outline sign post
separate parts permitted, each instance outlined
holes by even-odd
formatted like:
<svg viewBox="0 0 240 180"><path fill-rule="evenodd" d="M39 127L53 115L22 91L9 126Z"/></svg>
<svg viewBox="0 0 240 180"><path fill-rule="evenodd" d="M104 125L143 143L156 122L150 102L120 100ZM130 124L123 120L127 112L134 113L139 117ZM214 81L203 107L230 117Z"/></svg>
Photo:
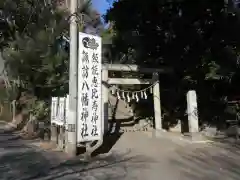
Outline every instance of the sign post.
<svg viewBox="0 0 240 180"><path fill-rule="evenodd" d="M77 125L77 139L78 143L85 142L91 142L97 140L102 140L103 136L102 129L102 96L101 98L102 78L101 72L102 66L102 56L101 52L102 46L101 38L99 37L83 33L79 33L79 43L78 66L78 109L77 116L78 114Z"/></svg>

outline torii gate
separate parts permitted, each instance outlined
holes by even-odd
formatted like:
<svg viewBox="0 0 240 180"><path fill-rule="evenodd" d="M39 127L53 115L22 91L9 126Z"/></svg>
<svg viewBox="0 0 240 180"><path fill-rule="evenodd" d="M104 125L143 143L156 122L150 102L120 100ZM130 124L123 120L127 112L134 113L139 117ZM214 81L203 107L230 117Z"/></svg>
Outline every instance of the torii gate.
<svg viewBox="0 0 240 180"><path fill-rule="evenodd" d="M154 109L155 129L158 130L162 130L161 106L160 92L160 88L159 75L161 73L167 73L171 72L171 69L167 68L156 69L154 68L142 68L136 65L124 64L104 64L102 70L102 100L103 116L102 118L104 123L102 128L104 132L103 133L107 132L108 130L108 111L109 85L124 85L149 84L153 84L153 93ZM152 79L142 79L136 78L132 79L128 78L109 78L108 73L109 71L113 71L132 72L136 72L148 74L152 74Z"/></svg>

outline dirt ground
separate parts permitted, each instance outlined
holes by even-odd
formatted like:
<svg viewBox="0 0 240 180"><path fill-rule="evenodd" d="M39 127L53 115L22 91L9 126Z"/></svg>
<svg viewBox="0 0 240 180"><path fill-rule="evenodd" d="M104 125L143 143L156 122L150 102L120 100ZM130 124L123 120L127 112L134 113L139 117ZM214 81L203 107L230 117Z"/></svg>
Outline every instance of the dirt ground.
<svg viewBox="0 0 240 180"><path fill-rule="evenodd" d="M240 150L236 143L222 142L207 143L205 142L194 142L186 140L182 140L178 137L152 137L151 132L131 132L122 134L108 153L100 155L94 158L89 162L83 162L78 157L71 159L67 157L64 153L45 149L36 145L36 141L29 141L18 139L16 135L9 133L0 132L0 180L7 180L76 180L106 180L111 179L118 180L144 180L148 179L155 180L210 180L214 179L225 180L240 180L240 173L239 169L240 165Z"/></svg>

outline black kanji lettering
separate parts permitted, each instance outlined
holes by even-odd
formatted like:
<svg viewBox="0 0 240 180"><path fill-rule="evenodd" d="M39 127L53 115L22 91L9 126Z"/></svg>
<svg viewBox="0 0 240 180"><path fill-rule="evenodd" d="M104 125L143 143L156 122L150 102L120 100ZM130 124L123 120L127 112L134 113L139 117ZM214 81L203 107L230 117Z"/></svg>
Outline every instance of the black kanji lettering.
<svg viewBox="0 0 240 180"><path fill-rule="evenodd" d="M86 122L88 117L89 117L89 113L87 108L83 108L81 115L81 121L82 121Z"/></svg>
<svg viewBox="0 0 240 180"><path fill-rule="evenodd" d="M93 65L91 69L92 69L92 75L98 75L99 74L98 70L98 66L97 65Z"/></svg>
<svg viewBox="0 0 240 180"><path fill-rule="evenodd" d="M96 125L93 125L93 128L91 134L93 136L98 136L98 132L97 134L98 129Z"/></svg>
<svg viewBox="0 0 240 180"><path fill-rule="evenodd" d="M88 83L84 80L83 84L82 85L82 90L86 89L85 88L85 86L88 91L89 89L89 87Z"/></svg>
<svg viewBox="0 0 240 180"><path fill-rule="evenodd" d="M82 102L82 106L88 106L89 102L89 100L88 93L82 93L81 102Z"/></svg>
<svg viewBox="0 0 240 180"><path fill-rule="evenodd" d="M84 78L88 78L88 73L89 67L86 65L85 64L82 68L82 77Z"/></svg>
<svg viewBox="0 0 240 180"><path fill-rule="evenodd" d="M83 57L82 58L82 62L89 63L89 61L88 52L84 51L82 53Z"/></svg>
<svg viewBox="0 0 240 180"><path fill-rule="evenodd" d="M92 109L93 111L97 111L98 107L97 101L95 100L93 100L92 105Z"/></svg>
<svg viewBox="0 0 240 180"><path fill-rule="evenodd" d="M98 80L96 76L94 76L92 80L92 85L93 87L97 87L98 85Z"/></svg>
<svg viewBox="0 0 240 180"><path fill-rule="evenodd" d="M98 63L99 62L98 59L98 54L97 53L93 53L92 58L92 62L94 63Z"/></svg>
<svg viewBox="0 0 240 180"><path fill-rule="evenodd" d="M94 112L91 120L91 122L92 122L96 124L97 120L98 122L99 116L95 113Z"/></svg>
<svg viewBox="0 0 240 180"><path fill-rule="evenodd" d="M88 127L86 123L83 123L82 126L81 131L81 135L83 139L85 137L88 136L88 132L86 131L88 131Z"/></svg>
<svg viewBox="0 0 240 180"><path fill-rule="evenodd" d="M98 92L96 88L93 88L92 91L92 99L97 99L98 97Z"/></svg>

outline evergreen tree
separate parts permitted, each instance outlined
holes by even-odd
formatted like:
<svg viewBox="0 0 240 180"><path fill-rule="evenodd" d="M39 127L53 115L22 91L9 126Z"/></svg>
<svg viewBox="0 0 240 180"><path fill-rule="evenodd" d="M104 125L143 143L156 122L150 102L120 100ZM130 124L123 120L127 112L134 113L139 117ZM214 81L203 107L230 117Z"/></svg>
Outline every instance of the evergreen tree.
<svg viewBox="0 0 240 180"><path fill-rule="evenodd" d="M58 9L56 3L46 4L46 1L28 1L20 0L18 1L1 1L2 16L5 22L7 22L9 33L7 42L3 52L7 72L10 79L14 80L18 79L22 82L21 85L26 89L33 91L34 94L39 97L51 96L57 90L62 89L67 90L62 87L66 87L68 76L68 58L66 53L59 48L58 42L63 32L68 31L68 24L66 14Z"/></svg>
<svg viewBox="0 0 240 180"><path fill-rule="evenodd" d="M239 90L237 83L240 79L239 69L240 29L240 22L237 9L232 6L227 7L224 0L213 1L205 0L168 0L153 0L149 1L139 0L123 0L119 1L115 1L106 16L106 21L113 21L113 28L115 32L113 42L118 54L123 54L134 63L144 66L157 67L169 66L174 70L174 74L161 76L161 88L169 91L162 91L162 100L164 107L170 107L170 112L174 112L185 105L185 94L188 89L196 89L199 97L200 110L212 109L204 114L213 114L217 115L224 111L219 109L223 99L229 98L234 95L238 94ZM183 112L186 110L182 108Z"/></svg>
<svg viewBox="0 0 240 180"><path fill-rule="evenodd" d="M15 98L17 101L22 102L22 96L26 97L26 94L31 95L31 101L25 102L23 103L28 106L28 110L35 108L37 112L41 113L39 107L44 111L43 104L49 101L50 97L57 96L63 96L68 93L69 65L69 54L68 47L64 45L63 36L68 36L69 32L69 21L71 16L69 9L65 9L58 0L45 1L37 0L2 0L0 3L0 31L2 34L0 43L2 49L5 62L5 69L11 82L18 82L18 92ZM96 33L99 33L103 24L100 19L100 16L93 13L94 12L89 3L81 4L81 5L76 16L78 16L79 29L85 28L91 26L97 29ZM39 101L41 103L34 104Z"/></svg>

